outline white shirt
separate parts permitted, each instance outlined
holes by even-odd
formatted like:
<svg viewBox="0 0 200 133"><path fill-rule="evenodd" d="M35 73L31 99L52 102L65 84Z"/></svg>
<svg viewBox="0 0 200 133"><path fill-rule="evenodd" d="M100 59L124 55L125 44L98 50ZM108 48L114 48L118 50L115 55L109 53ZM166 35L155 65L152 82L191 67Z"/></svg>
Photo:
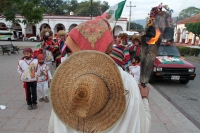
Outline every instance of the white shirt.
<svg viewBox="0 0 200 133"><path fill-rule="evenodd" d="M148 133L150 129L151 122L151 118L150 113L148 100L146 99L142 99L141 96L138 86L138 85L130 74L129 74L121 69L123 68L118 67L121 74L124 86L125 89L129 92L126 96L126 107L125 111L124 116L119 119L111 128L104 132L109 133ZM53 110L52 111L49 123L48 132L51 133L78 133L78 132L64 125L55 114Z"/></svg>
<svg viewBox="0 0 200 133"><path fill-rule="evenodd" d="M140 81L140 66L138 65L134 66L129 66L129 68L130 72L129 72L134 78L139 85Z"/></svg>
<svg viewBox="0 0 200 133"><path fill-rule="evenodd" d="M38 65L37 69L38 67L37 72L37 82L38 82L49 81L47 80L52 79L52 77L49 67L45 64L41 64L43 65L38 64Z"/></svg>
<svg viewBox="0 0 200 133"><path fill-rule="evenodd" d="M18 70L17 68L19 75L20 73L20 77L21 81L28 82L32 82L37 80L36 78L37 72L37 68L38 60L36 59L32 59L28 60L24 59L25 60L19 60L18 65Z"/></svg>

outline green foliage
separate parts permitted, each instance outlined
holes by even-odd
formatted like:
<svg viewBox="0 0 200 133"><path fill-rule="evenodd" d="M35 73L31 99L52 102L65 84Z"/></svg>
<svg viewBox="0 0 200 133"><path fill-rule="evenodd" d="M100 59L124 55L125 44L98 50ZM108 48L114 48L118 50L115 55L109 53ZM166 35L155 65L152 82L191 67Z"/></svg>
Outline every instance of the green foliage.
<svg viewBox="0 0 200 133"><path fill-rule="evenodd" d="M200 22L196 22L198 23L187 23L185 24L187 31L191 32L197 36L200 36Z"/></svg>
<svg viewBox="0 0 200 133"><path fill-rule="evenodd" d="M200 13L200 8L193 7L189 7L186 9L182 10L179 14L178 21L179 19L179 21L187 18Z"/></svg>
<svg viewBox="0 0 200 133"><path fill-rule="evenodd" d="M177 47L181 54L189 55L194 56L198 56L200 53L200 49L196 48L193 48L181 46L177 46Z"/></svg>
<svg viewBox="0 0 200 133"><path fill-rule="evenodd" d="M137 23L133 22L131 22L130 25L130 30L136 31L140 31L138 32L143 31L144 31L144 30L143 26ZM128 26L128 21L127 23L127 28Z"/></svg>
<svg viewBox="0 0 200 133"><path fill-rule="evenodd" d="M17 21L15 18L16 15L18 14L22 15L24 19L23 20L22 22L25 23L34 23L34 24L39 22L42 21L43 17L43 14L44 8L39 6L40 2L40 0L2 0L0 6L0 15L1 13L4 18L5 16L6 21L10 21L14 23L21 21L18 19Z"/></svg>
<svg viewBox="0 0 200 133"><path fill-rule="evenodd" d="M28 23L33 23L35 24L40 22L43 18L43 14L62 15L68 15L71 11L75 13L75 15L80 16L90 16L91 14L91 1L83 1L79 3L78 2L77 0L71 0L67 2L63 0L0 0L0 14L7 20L5 21L10 21L14 23L18 23L20 22L25 24ZM95 16L99 16L109 8L108 2L104 1L102 2L100 0L96 1L92 1L92 15ZM19 20L14 17L18 14L22 15L24 19L21 21Z"/></svg>
<svg viewBox="0 0 200 133"><path fill-rule="evenodd" d="M41 2L40 1L40 6L44 8L45 10L44 14L45 12L45 14L49 14L64 15L67 11L68 4L69 6L70 4L71 3L67 3L62 0L40 0ZM77 2L76 0L72 0L72 2L76 1Z"/></svg>
<svg viewBox="0 0 200 133"><path fill-rule="evenodd" d="M91 2L89 1L83 1L79 3L77 8L74 9L77 9L73 12L75 12L75 15L80 16L91 16ZM92 4L92 16L97 16L102 15L102 13L106 11L109 7L108 2L104 1L103 2L99 1L93 1Z"/></svg>

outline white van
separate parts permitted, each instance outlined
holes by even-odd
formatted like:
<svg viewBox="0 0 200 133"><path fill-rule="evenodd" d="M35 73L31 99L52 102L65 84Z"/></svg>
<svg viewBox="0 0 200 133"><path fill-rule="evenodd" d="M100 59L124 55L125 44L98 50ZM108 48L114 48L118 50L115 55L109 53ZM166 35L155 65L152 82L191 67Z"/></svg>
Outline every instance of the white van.
<svg viewBox="0 0 200 133"><path fill-rule="evenodd" d="M10 30L0 30L0 40L17 40L17 38L14 33L16 31Z"/></svg>

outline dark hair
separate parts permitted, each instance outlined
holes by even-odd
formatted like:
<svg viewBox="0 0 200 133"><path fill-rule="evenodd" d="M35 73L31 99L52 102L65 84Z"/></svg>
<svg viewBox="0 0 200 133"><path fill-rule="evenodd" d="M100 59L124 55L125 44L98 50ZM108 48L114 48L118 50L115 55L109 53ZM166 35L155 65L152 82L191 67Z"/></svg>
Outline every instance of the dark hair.
<svg viewBox="0 0 200 133"><path fill-rule="evenodd" d="M72 53L72 52L67 46L66 51L68 53Z"/></svg>
<svg viewBox="0 0 200 133"><path fill-rule="evenodd" d="M134 59L139 62L138 63L140 62L140 56L134 56L133 59Z"/></svg>

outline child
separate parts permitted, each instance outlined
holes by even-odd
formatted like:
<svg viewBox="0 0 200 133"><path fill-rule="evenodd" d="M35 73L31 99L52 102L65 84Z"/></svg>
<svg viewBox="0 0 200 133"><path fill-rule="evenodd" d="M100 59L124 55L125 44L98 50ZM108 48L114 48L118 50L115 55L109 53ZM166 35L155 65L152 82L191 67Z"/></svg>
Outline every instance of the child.
<svg viewBox="0 0 200 133"><path fill-rule="evenodd" d="M52 77L52 75L51 75L49 67L44 63L45 58L44 57L42 54L40 54L37 56L38 62L37 77L37 86L39 94L39 100L41 103L44 99L45 102L49 102L47 95L48 96L47 90L48 92L48 80L51 81Z"/></svg>
<svg viewBox="0 0 200 133"><path fill-rule="evenodd" d="M130 66L129 67L130 72L129 72L134 78L139 85L140 79L140 64L139 66L140 62L140 57L138 56L134 56L132 60L132 65Z"/></svg>
<svg viewBox="0 0 200 133"><path fill-rule="evenodd" d="M20 77L21 81L25 82L27 91L27 100L28 110L35 109L37 108L37 88L36 75L38 60L32 58L32 49L30 48L26 48L22 50L24 51L23 52L24 56L20 61L19 59L18 66L18 72L20 75Z"/></svg>

